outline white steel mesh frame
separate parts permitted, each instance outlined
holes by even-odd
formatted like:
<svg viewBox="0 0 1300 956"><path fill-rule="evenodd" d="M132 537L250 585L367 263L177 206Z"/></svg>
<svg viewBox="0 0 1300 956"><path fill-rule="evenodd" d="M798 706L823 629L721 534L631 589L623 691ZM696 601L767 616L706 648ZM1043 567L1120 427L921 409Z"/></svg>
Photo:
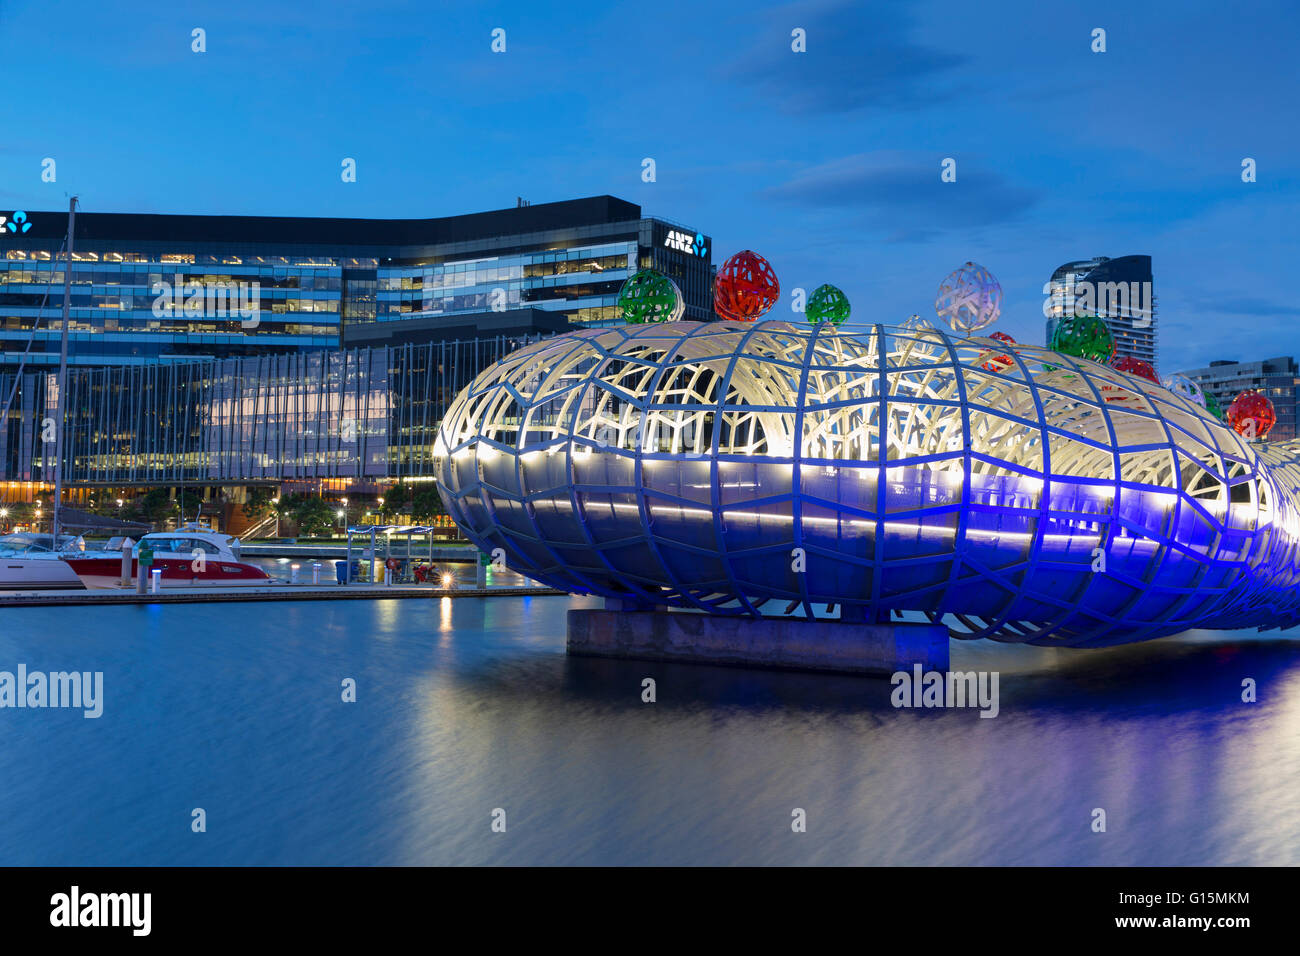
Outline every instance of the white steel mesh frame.
<svg viewBox="0 0 1300 956"><path fill-rule="evenodd" d="M954 636L1085 647L1142 640L1196 627L1286 626L1300 619L1300 443L1249 444L1194 403L1148 381L1087 361L981 337L960 339L935 330L801 328L782 322L686 322L580 330L519 349L485 372L456 398L443 421L434 451L438 487L453 519L479 548L504 551L510 568L563 590L720 613L814 613L814 605L839 605L851 619L887 620L891 613L919 612L947 624Z"/></svg>

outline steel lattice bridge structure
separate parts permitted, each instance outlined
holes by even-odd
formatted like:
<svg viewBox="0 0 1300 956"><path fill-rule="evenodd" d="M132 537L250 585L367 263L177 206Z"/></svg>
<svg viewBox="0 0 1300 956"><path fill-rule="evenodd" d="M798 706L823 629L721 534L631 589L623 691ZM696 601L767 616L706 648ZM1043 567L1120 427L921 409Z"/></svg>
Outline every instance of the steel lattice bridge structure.
<svg viewBox="0 0 1300 956"><path fill-rule="evenodd" d="M459 394L442 423L434 449L437 484L452 517L478 548L503 551L509 567L557 588L642 604L726 614L813 616L837 606L845 619L882 622L921 615L948 626L951 636L1049 645L1098 646L1150 639L1194 628L1288 627L1300 621L1300 442L1251 443L1191 401L1145 379L1041 348L926 330L806 328L783 322L678 322L576 331L524 347L501 359Z"/></svg>

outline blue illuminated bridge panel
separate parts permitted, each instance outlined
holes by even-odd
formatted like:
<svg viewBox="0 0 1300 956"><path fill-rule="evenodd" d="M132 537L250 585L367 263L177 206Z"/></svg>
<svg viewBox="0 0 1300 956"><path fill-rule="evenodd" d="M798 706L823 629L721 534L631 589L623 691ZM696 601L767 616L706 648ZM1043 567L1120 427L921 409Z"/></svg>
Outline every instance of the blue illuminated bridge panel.
<svg viewBox="0 0 1300 956"><path fill-rule="evenodd" d="M1194 628L1285 627L1300 621L1300 443L1249 443L1197 405L1151 382L1042 348L877 326L864 333L775 322L686 322L580 330L519 349L483 373L458 396L442 423L435 450L438 486L450 513L467 536L484 551L503 550L508 566L556 588L643 603L731 614L812 614L824 604L869 621L913 611L946 623L954 636L1082 647L1138 641Z"/></svg>

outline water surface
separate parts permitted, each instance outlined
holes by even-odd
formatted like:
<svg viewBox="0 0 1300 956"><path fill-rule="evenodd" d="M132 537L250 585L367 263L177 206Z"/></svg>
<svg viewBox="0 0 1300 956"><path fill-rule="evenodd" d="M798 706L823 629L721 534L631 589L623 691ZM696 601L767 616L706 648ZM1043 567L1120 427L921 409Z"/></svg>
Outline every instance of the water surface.
<svg viewBox="0 0 1300 956"><path fill-rule="evenodd" d="M1300 635L1198 634L1106 650L1052 650L982 643L953 645L953 667L1000 671L1000 715L982 720L976 710L896 710L884 680L565 657L564 616L580 599L539 597L9 609L0 611L0 670L99 670L106 676L104 715L91 721L76 711L0 709L0 864L1300 864ZM793 808L807 811L808 833L790 832ZM1257 681L1258 703L1241 702L1242 679ZM207 833L191 833L191 810L206 810ZM657 703L640 701L645 676L657 680ZM1091 832L1092 810L1106 809L1107 833ZM344 678L357 681L357 703L340 701ZM506 810L506 833L490 831L496 808Z"/></svg>

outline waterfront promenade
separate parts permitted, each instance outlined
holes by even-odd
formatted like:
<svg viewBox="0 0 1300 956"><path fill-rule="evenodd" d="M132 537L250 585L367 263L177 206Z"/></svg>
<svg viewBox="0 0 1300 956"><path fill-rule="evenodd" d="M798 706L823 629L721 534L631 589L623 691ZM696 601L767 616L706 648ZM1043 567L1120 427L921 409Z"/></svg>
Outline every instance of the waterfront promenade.
<svg viewBox="0 0 1300 956"><path fill-rule="evenodd" d="M384 599L547 596L566 593L551 588L536 586L445 587L430 585L392 585L363 583L348 585L300 585L280 584L261 587L230 587L167 588L157 593L139 594L132 590L89 589L84 591L44 590L0 592L0 607L45 606L256 602L265 601L373 600Z"/></svg>

